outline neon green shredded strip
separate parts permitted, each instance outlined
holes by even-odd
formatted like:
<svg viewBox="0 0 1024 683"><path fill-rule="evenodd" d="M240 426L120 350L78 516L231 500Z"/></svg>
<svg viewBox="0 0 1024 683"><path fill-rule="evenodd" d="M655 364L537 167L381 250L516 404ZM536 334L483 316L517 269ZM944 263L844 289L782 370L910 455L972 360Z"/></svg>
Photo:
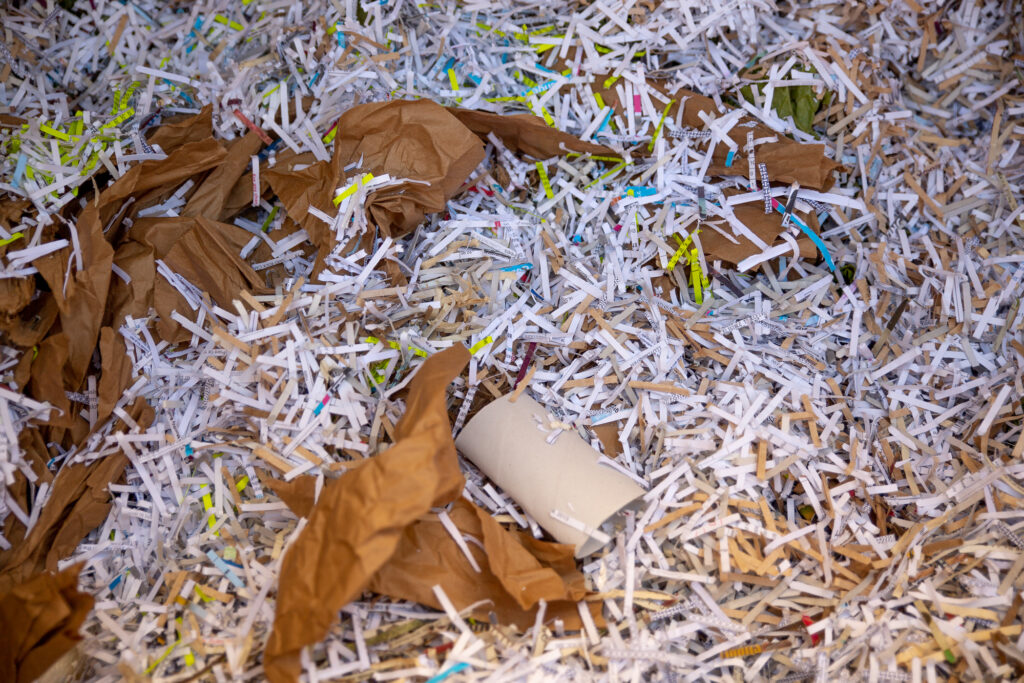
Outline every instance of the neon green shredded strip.
<svg viewBox="0 0 1024 683"><path fill-rule="evenodd" d="M494 28L482 22L477 22L476 26L481 29L487 31L492 32L501 37L505 37L507 34L503 31Z"/></svg>
<svg viewBox="0 0 1024 683"><path fill-rule="evenodd" d="M119 110L123 110L126 109L132 95L141 83L133 81L126 90L122 96L120 105Z"/></svg>
<svg viewBox="0 0 1024 683"><path fill-rule="evenodd" d="M514 76L518 78L526 85L530 87L535 87L537 84L537 82L533 80L528 76L517 70L514 72Z"/></svg>
<svg viewBox="0 0 1024 683"><path fill-rule="evenodd" d="M367 173L362 176L362 178L352 183L334 198L333 202L335 206L339 206L342 201L356 192L359 186L364 186L375 177L371 174Z"/></svg>
<svg viewBox="0 0 1024 683"><path fill-rule="evenodd" d="M694 291L694 299L696 304L703 304L703 299L702 284L703 274L699 260L699 253L697 249L693 247L690 251L691 280Z"/></svg>
<svg viewBox="0 0 1024 683"><path fill-rule="evenodd" d="M672 270L683 255L684 255L692 240L693 235L688 236L685 241L680 239L678 235L673 235L680 246L669 261L667 265L667 270ZM698 229L692 234L696 234L700 231Z"/></svg>
<svg viewBox="0 0 1024 683"><path fill-rule="evenodd" d="M389 360L385 360L374 364L370 367L372 378L376 384L383 384L386 379L386 374L389 364Z"/></svg>
<svg viewBox="0 0 1024 683"><path fill-rule="evenodd" d="M357 191L358 187L358 183L353 183L348 186L340 193L334 198L333 202L335 206L338 206L343 200L352 195Z"/></svg>
<svg viewBox="0 0 1024 683"><path fill-rule="evenodd" d="M115 89L114 104L111 113L113 115L125 109L132 95L139 85L139 82L133 81L123 93Z"/></svg>
<svg viewBox="0 0 1024 683"><path fill-rule="evenodd" d="M648 145L648 151L652 151L656 140L660 134L666 117L673 104L675 103L675 100L671 100L666 107L663 112L660 120L653 136Z"/></svg>
<svg viewBox="0 0 1024 683"><path fill-rule="evenodd" d="M603 84L603 88L609 88L622 76L611 76L605 80Z"/></svg>
<svg viewBox="0 0 1024 683"><path fill-rule="evenodd" d="M22 232L16 232L11 235L11 237L4 239L0 239L0 246L4 246L13 242L24 236Z"/></svg>
<svg viewBox="0 0 1024 683"><path fill-rule="evenodd" d="M540 110L541 114L545 121L547 125L551 127L555 127L555 123L553 119L545 108L538 103L537 105Z"/></svg>
<svg viewBox="0 0 1024 683"><path fill-rule="evenodd" d="M240 492L244 490L249 481L248 475L243 475L236 484L236 489Z"/></svg>
<svg viewBox="0 0 1024 683"><path fill-rule="evenodd" d="M406 347L416 355L425 358L429 355L422 350L410 345L411 346ZM382 343L379 338L373 336L369 336L363 339L367 343ZM389 341L388 344L392 349L399 350L401 349L401 345L397 342L393 341Z"/></svg>
<svg viewBox="0 0 1024 683"><path fill-rule="evenodd" d="M152 673L156 668L177 646L181 642L180 638L179 638L167 648L161 656L156 660L147 668L145 673L148 674Z"/></svg>
<svg viewBox="0 0 1024 683"><path fill-rule="evenodd" d="M475 354L485 346L493 342L492 336L488 335L488 336L474 344L470 349L471 354Z"/></svg>
<svg viewBox="0 0 1024 683"><path fill-rule="evenodd" d="M672 257L669 261L667 267L668 270L673 270L675 266L685 252L685 246L680 246L680 248L674 253Z"/></svg>
<svg viewBox="0 0 1024 683"><path fill-rule="evenodd" d="M119 125L130 118L134 115L134 109L129 107L123 111L115 118L103 125L100 129L105 129Z"/></svg>
<svg viewBox="0 0 1024 683"><path fill-rule="evenodd" d="M261 232L266 232L276 216L279 206L274 206L266 219L261 227Z"/></svg>
<svg viewBox="0 0 1024 683"><path fill-rule="evenodd" d="M212 497L210 493L205 493L202 498L204 510L208 511L212 509L213 505L212 501ZM208 527L212 530L216 524L216 520L214 515L208 515ZM204 489L208 490L208 487L204 485Z"/></svg>
<svg viewBox="0 0 1024 683"><path fill-rule="evenodd" d="M554 195L547 172L542 162L539 161L535 163L543 188L548 199L553 199Z"/></svg>
<svg viewBox="0 0 1024 683"><path fill-rule="evenodd" d="M80 173L80 175L85 175L91 170L98 164L99 152L93 152L87 164Z"/></svg>
<svg viewBox="0 0 1024 683"><path fill-rule="evenodd" d="M458 92L459 88L458 79L455 73L454 68L449 68L447 72L449 79L450 84L453 91ZM459 97L455 97L457 102L461 102L463 98Z"/></svg>
<svg viewBox="0 0 1024 683"><path fill-rule="evenodd" d="M228 19L222 15L218 14L214 16L214 21L223 25L229 26L231 28L239 31L244 29L244 26L236 21Z"/></svg>
<svg viewBox="0 0 1024 683"><path fill-rule="evenodd" d="M41 131L64 141L70 141L70 137L65 133L54 129L44 124L40 124L40 129Z"/></svg>
<svg viewBox="0 0 1024 683"><path fill-rule="evenodd" d="M614 167L610 170L600 176L587 185L586 185L584 189L588 189L596 184L603 179L616 173L626 166L628 162L624 161Z"/></svg>

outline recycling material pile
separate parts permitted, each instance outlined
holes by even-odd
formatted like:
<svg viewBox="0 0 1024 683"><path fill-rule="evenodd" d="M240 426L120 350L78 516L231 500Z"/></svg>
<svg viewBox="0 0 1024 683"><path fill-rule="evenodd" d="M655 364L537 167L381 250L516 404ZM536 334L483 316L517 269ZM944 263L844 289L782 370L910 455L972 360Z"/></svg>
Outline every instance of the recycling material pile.
<svg viewBox="0 0 1024 683"><path fill-rule="evenodd" d="M0 679L32 680L59 658L58 675L70 680L831 680L1018 679L1024 671L1024 404L1021 293L1024 276L1024 32L1013 0L826 2L364 2L47 0L6 5L0 32L0 628L6 640ZM452 440L485 406L508 393L537 401L536 426L555 447L575 432L645 493L620 524L586 531L604 545L578 561L508 494L457 453Z"/></svg>

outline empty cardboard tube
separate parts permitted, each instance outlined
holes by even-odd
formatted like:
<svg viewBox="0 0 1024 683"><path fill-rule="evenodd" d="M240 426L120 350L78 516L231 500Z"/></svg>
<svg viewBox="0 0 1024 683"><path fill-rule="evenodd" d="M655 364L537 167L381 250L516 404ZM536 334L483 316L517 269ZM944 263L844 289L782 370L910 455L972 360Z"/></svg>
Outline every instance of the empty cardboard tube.
<svg viewBox="0 0 1024 683"><path fill-rule="evenodd" d="M628 477L598 462L601 455L582 439L575 430L566 430L551 444L547 443L549 419L543 407L525 395L520 395L514 403L506 396L494 401L478 413L467 425L456 440L457 449L512 498L559 542L574 545L576 558L580 558L599 550L610 539L599 529L603 524L623 512L626 507L644 494L644 490Z"/></svg>

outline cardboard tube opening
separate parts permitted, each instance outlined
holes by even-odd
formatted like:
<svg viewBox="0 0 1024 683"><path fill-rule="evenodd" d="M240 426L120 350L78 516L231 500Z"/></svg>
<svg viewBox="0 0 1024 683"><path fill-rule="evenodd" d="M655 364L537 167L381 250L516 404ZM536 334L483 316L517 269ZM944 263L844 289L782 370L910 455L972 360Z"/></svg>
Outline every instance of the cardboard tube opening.
<svg viewBox="0 0 1024 683"><path fill-rule="evenodd" d="M574 545L577 558L593 553L611 540L599 527L618 517L644 494L644 490L628 477L598 462L601 454L584 441L574 430L563 431L550 445L546 440L550 433L545 409L526 395L520 395L514 403L506 396L492 402L472 419L456 440L457 449L512 498L559 542Z"/></svg>

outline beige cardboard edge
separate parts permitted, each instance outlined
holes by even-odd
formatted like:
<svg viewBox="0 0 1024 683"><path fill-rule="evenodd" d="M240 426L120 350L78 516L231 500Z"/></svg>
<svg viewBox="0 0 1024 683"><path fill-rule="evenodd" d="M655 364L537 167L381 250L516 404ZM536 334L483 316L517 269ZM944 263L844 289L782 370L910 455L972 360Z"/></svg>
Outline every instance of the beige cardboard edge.
<svg viewBox="0 0 1024 683"><path fill-rule="evenodd" d="M575 557L580 558L596 551L607 542L597 530L644 494L644 490L629 478L611 468L599 463L600 454L571 429L561 432L553 444L546 443L550 430L544 408L523 393L513 404L507 396L497 399L480 411L467 425L456 440L456 448L514 500L559 542L575 546ZM570 525L558 518L574 520Z"/></svg>

